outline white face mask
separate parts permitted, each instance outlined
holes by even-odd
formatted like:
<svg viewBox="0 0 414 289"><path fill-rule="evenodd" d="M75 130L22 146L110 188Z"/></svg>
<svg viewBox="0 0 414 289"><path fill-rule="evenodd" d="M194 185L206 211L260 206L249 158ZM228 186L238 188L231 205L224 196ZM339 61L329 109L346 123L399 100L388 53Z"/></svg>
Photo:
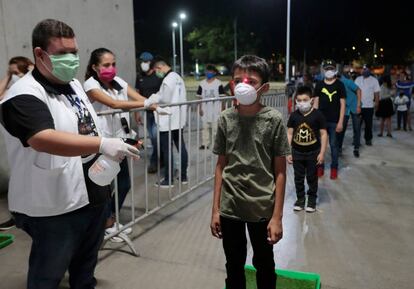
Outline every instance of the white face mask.
<svg viewBox="0 0 414 289"><path fill-rule="evenodd" d="M11 78L8 84L8 87L10 87L21 78L17 75L16 74L12 74Z"/></svg>
<svg viewBox="0 0 414 289"><path fill-rule="evenodd" d="M141 65L140 65L143 72L147 72L150 68L150 64L147 62L142 62Z"/></svg>
<svg viewBox="0 0 414 289"><path fill-rule="evenodd" d="M305 113L309 111L312 107L311 100L307 101L304 101L300 102L296 101L296 106L301 113Z"/></svg>
<svg viewBox="0 0 414 289"><path fill-rule="evenodd" d="M245 105L250 105L254 103L257 99L257 93L256 89L252 86L248 84L242 82L238 84L235 87L234 91L236 99L238 100L240 104ZM261 88L262 88L264 84L258 89L259 92Z"/></svg>
<svg viewBox="0 0 414 289"><path fill-rule="evenodd" d="M325 74L325 78L330 79L334 78L337 72L333 70L326 70L324 76Z"/></svg>

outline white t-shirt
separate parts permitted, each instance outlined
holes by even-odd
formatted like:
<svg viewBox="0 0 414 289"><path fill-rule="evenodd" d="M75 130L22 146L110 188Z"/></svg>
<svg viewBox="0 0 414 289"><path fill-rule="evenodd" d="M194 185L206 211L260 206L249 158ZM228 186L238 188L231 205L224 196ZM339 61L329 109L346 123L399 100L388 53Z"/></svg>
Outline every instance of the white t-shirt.
<svg viewBox="0 0 414 289"><path fill-rule="evenodd" d="M361 90L361 108L373 108L374 106L374 93L378 93L380 92L380 88L378 80L375 77L371 76L365 78L362 76L360 76L356 78L355 82Z"/></svg>
<svg viewBox="0 0 414 289"><path fill-rule="evenodd" d="M129 137L129 134L126 133L122 127L121 118L125 118L128 124L129 128L131 132L129 112L120 113L120 114L100 116L98 118L98 126L102 132L102 136L107 137ZM112 98L118 100L127 101L128 97L127 93L128 85L124 80L117 76L114 78L115 84L114 89L105 89L94 77L90 77L83 85L85 92L87 92L93 89L98 89L102 91ZM105 105L105 104L95 101L91 101L94 108L97 113L107 110L111 110L112 108Z"/></svg>
<svg viewBox="0 0 414 289"><path fill-rule="evenodd" d="M224 95L224 90L221 81L215 78L210 84L206 79L201 81L198 88L197 95L204 100L207 99L216 99ZM220 114L221 110L221 104L220 100L215 102L211 102L203 103L202 108L204 113L202 119L205 122L216 122Z"/></svg>
<svg viewBox="0 0 414 289"><path fill-rule="evenodd" d="M394 102L397 106L397 111L401 111L401 112L405 111L409 110L408 109L407 105L409 101L409 99L406 95L402 95L404 96L402 97L397 96L394 101Z"/></svg>
<svg viewBox="0 0 414 289"><path fill-rule="evenodd" d="M170 104L186 102L186 90L184 82L182 78L176 73L171 71L164 78L159 91L156 93L160 96L159 103L162 104ZM171 106L171 115L159 115L159 120L157 114L158 113L154 112L155 118L156 123L159 125L159 129L161 132L169 130L169 123L171 118L171 130L176 130L185 126L187 117L187 106L185 105L180 106ZM180 114L182 119L180 121ZM181 114L180 112L180 107L181 109Z"/></svg>

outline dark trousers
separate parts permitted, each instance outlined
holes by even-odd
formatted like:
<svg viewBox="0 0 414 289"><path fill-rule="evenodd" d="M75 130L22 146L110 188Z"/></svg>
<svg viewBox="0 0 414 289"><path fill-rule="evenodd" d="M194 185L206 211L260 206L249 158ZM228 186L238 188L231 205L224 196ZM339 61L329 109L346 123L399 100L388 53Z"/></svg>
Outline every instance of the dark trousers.
<svg viewBox="0 0 414 289"><path fill-rule="evenodd" d="M148 136L151 140L151 143L153 148L152 153L150 159L150 166L154 166L154 168L157 164L158 159L157 148L157 126L155 120L155 118L153 112L149 111L147 111L147 124Z"/></svg>
<svg viewBox="0 0 414 289"><path fill-rule="evenodd" d="M171 148L169 151L169 132L167 131L165 132L160 132L160 136L161 156L164 162L164 178L168 183L169 179L169 161L171 164L171 169L173 173L173 147L172 142L170 146ZM188 155L185 144L183 135L183 131L181 129L181 150L179 147L179 130L171 130L171 139L174 144L179 152L181 152L181 178L186 180L187 176ZM173 175L171 178L171 184L173 181Z"/></svg>
<svg viewBox="0 0 414 289"><path fill-rule="evenodd" d="M106 204L95 207L87 206L69 213L61 215L49 217L32 217L22 214L14 213L14 215L17 227L24 230L32 239L32 243L29 261L29 267L27 283L27 289L57 289L66 271L69 270L69 281L71 289L91 289L96 287L96 280L94 277L94 271L97 263L98 251L104 238L104 229L106 218Z"/></svg>
<svg viewBox="0 0 414 289"><path fill-rule="evenodd" d="M122 207L128 193L131 187L130 177L129 173L128 162L126 158L124 158L122 162L120 164L120 171L117 176L118 194L118 209L120 210ZM115 197L113 194L110 204L110 210L108 213L108 217L110 217L115 214Z"/></svg>
<svg viewBox="0 0 414 289"><path fill-rule="evenodd" d="M273 252L273 246L267 242L267 229L268 221L264 222L245 222L223 217L221 217L221 228L223 239L223 246L226 259L226 269L227 273L226 284L226 289L246 289L246 281L244 269L247 255L246 223L248 230L250 239L252 244L254 256L253 257L253 264L256 270L257 289L276 289L276 279L275 266Z"/></svg>
<svg viewBox="0 0 414 289"><path fill-rule="evenodd" d="M407 127L407 115L408 115L407 111L397 111L397 126L399 130L401 127L401 120L403 120L403 127L405 131Z"/></svg>
<svg viewBox="0 0 414 289"><path fill-rule="evenodd" d="M318 184L317 169L317 157L320 151L316 151L305 153L303 153L292 150L293 163L294 173L294 178L297 198L300 199L305 197L305 186L304 182L305 176L309 187L308 193L309 197L316 199L317 197Z"/></svg>
<svg viewBox="0 0 414 289"><path fill-rule="evenodd" d="M371 141L373 137L373 122L374 108L361 108L361 128L363 122L365 123L364 138L366 142Z"/></svg>
<svg viewBox="0 0 414 289"><path fill-rule="evenodd" d="M359 150L360 142L360 116L351 112L350 111L350 115L345 115L344 117L343 128L342 132L337 135L338 149L342 149L344 139L349 119L352 118L353 136L353 140L354 150Z"/></svg>
<svg viewBox="0 0 414 289"><path fill-rule="evenodd" d="M337 169L338 167L338 151L337 134L336 129L337 123L331 122L327 122L326 125L329 143L331 154L331 164L330 168L332 169L333 168ZM324 167L324 163L320 166Z"/></svg>

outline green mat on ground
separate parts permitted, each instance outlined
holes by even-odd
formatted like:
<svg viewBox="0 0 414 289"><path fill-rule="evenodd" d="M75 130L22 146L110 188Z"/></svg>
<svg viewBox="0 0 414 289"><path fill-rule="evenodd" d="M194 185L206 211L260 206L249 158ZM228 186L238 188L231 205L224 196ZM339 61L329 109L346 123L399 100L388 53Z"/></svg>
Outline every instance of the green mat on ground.
<svg viewBox="0 0 414 289"><path fill-rule="evenodd" d="M9 234L0 234L0 249L5 247L13 242L14 238L14 236Z"/></svg>
<svg viewBox="0 0 414 289"><path fill-rule="evenodd" d="M318 274L305 272L282 270L277 269L276 271L278 275L276 286L277 289L320 289L320 277ZM245 267L246 277L246 289L257 289L256 284L256 272L254 267L248 265Z"/></svg>

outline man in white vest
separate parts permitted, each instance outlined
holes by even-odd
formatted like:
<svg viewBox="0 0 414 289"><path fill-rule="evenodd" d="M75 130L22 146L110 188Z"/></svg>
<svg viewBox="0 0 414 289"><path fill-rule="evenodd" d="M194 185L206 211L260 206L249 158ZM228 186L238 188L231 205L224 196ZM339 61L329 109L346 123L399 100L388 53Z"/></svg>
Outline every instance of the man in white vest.
<svg viewBox="0 0 414 289"><path fill-rule="evenodd" d="M110 187L94 184L89 178L87 172L100 153L114 160L120 161L126 156L136 157L138 153L137 149L124 143L121 139L101 138L96 125L96 114L78 80L74 79L79 66L78 46L72 28L58 20L48 19L42 21L35 26L32 36L32 43L35 62L35 69L16 82L0 103L0 127L5 137L11 174L9 185L9 208L15 219L17 226L27 232L33 240L30 256L27 289L57 289L67 269L70 276L69 280L71 289L95 288L96 282L94 272L97 261L98 251L103 239L106 216L105 207L110 196Z"/></svg>

